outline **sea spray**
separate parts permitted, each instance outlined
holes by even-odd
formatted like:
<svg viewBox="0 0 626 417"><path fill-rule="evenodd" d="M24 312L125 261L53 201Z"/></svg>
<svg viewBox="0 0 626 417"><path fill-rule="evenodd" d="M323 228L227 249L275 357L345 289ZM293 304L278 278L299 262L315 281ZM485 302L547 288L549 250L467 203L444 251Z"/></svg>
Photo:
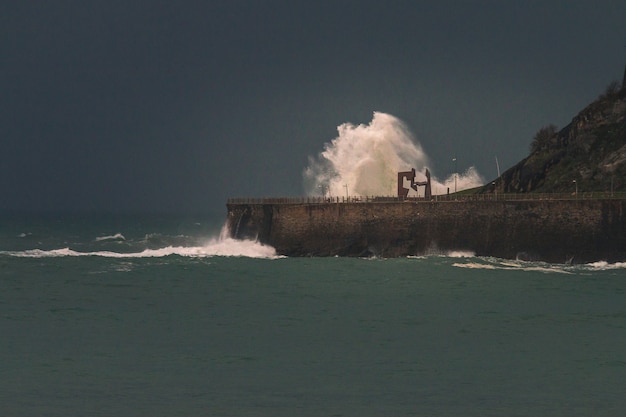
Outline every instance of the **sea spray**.
<svg viewBox="0 0 626 417"><path fill-rule="evenodd" d="M350 195L355 196L386 196L395 195L397 188L397 172L414 168L422 174L427 167L432 172L428 157L405 124L399 119L391 115L375 111L369 125L345 123L337 127L338 137L325 144L324 149L316 158L309 157L309 164L303 173L306 194L322 194L332 196ZM432 185L434 194L442 194L455 189L455 180L457 191L478 186L485 182L473 166L462 174L453 174L441 182L433 174Z"/></svg>
<svg viewBox="0 0 626 417"><path fill-rule="evenodd" d="M459 191L476 187L484 184L485 180L478 172L475 167L472 166L463 172L458 174L454 173L449 176L441 182L437 180L432 182L432 190L433 194L445 194L454 192L455 190Z"/></svg>
<svg viewBox="0 0 626 417"><path fill-rule="evenodd" d="M254 258L266 258L270 259L279 258L274 248L254 240L240 240L232 238L227 222L225 222L218 237L210 239L203 248L209 256L238 256Z"/></svg>
<svg viewBox="0 0 626 417"><path fill-rule="evenodd" d="M145 247L151 239L143 239L139 241L126 241L121 233L114 235L99 237L94 240L98 243L106 243L107 241L123 239L131 245L142 245L141 249L135 247L135 251L101 250L79 250L69 247L47 250L37 248L17 251L0 251L0 255L24 258L90 257L117 258L127 259L132 258L160 258L170 256L175 256L197 258L220 256L221 257L240 257L274 259L279 257L273 247L265 245L253 240L238 240L231 238L226 225L221 228L219 236L209 238L201 243L194 239L190 240L187 245L183 244L178 245L164 244L158 247ZM170 241L173 236L159 235L162 242ZM177 236L176 242L180 242L182 237Z"/></svg>

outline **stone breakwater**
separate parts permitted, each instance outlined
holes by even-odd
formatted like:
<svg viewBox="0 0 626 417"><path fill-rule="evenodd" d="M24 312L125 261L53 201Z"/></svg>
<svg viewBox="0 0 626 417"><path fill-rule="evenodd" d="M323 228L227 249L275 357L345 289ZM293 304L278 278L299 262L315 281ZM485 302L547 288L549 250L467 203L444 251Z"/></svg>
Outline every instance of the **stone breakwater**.
<svg viewBox="0 0 626 417"><path fill-rule="evenodd" d="M626 199L599 199L595 200L460 201L431 201L273 204L227 204L229 229L232 237L242 239L254 239L274 247L279 254L290 256L370 256L393 257L446 253L452 251L470 251L479 256L491 256L510 259L540 260L557 263L571 262L580 263L599 261L617 262L626 260Z"/></svg>

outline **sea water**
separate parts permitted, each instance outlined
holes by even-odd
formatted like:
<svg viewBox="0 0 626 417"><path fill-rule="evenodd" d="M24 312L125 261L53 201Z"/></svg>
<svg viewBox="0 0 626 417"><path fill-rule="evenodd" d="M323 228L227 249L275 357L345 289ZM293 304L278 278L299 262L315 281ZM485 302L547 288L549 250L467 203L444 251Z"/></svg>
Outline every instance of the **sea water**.
<svg viewBox="0 0 626 417"><path fill-rule="evenodd" d="M464 252L396 259L290 258L277 256L271 247L219 237L222 218L171 216L47 215L4 213L0 221L0 416L531 416L623 416L626 410L626 264L558 265L476 257Z"/></svg>

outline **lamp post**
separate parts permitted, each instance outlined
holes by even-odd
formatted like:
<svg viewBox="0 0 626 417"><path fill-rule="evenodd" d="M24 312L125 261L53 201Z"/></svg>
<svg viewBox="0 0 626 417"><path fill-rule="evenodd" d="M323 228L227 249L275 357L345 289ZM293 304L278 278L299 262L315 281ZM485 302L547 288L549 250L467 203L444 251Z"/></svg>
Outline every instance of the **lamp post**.
<svg viewBox="0 0 626 417"><path fill-rule="evenodd" d="M349 199L348 188L347 184L344 184L344 186L346 190L346 201L350 200Z"/></svg>
<svg viewBox="0 0 626 417"><path fill-rule="evenodd" d="M576 199L578 194L578 190L577 181L576 180L571 181L575 184L575 193Z"/></svg>
<svg viewBox="0 0 626 417"><path fill-rule="evenodd" d="M454 176L455 190L454 188L455 194L457 191L457 158L455 157L453 158L454 166Z"/></svg>
<svg viewBox="0 0 626 417"><path fill-rule="evenodd" d="M496 183L494 182L492 182L492 184L494 188L495 201L496 199L497 201L497 192Z"/></svg>

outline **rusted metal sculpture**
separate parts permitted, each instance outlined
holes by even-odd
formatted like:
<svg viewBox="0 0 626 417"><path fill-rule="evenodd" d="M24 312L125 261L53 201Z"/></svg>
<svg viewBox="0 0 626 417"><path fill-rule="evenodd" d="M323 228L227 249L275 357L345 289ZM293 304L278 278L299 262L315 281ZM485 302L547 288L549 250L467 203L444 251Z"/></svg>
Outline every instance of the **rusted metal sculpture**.
<svg viewBox="0 0 626 417"><path fill-rule="evenodd" d="M417 194L418 186L425 186L424 198L429 200L432 196L431 185L431 178L430 173L428 169L425 170L426 181L415 181L416 173L416 169L410 170L412 171L398 172L398 196L404 198L409 197L409 193L412 188ZM405 180L409 182L409 188L405 188Z"/></svg>

